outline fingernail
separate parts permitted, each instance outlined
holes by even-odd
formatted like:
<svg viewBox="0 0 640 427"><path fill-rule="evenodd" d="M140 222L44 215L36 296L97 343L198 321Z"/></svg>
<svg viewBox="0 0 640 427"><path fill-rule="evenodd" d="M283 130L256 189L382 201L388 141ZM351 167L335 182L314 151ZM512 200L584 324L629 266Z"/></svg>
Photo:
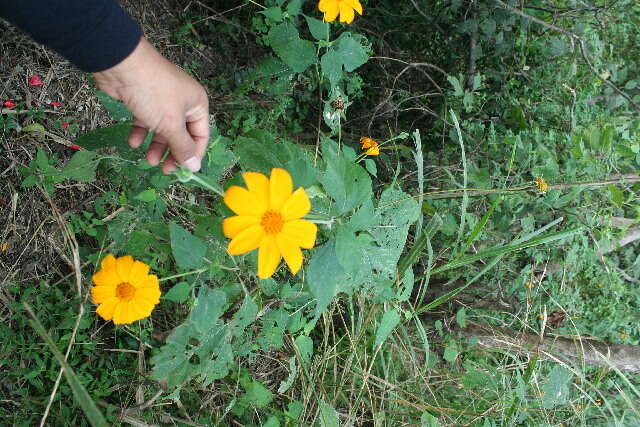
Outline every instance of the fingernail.
<svg viewBox="0 0 640 427"><path fill-rule="evenodd" d="M192 172L196 172L200 170L201 165L200 160L196 157L195 156L188 159L184 162L184 165L188 167Z"/></svg>

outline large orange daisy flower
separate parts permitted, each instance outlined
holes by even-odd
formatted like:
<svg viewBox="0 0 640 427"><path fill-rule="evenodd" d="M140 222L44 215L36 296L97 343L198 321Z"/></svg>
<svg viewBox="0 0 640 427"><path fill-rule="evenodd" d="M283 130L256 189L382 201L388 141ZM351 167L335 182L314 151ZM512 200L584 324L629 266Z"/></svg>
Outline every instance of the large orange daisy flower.
<svg viewBox="0 0 640 427"><path fill-rule="evenodd" d="M223 231L225 236L231 239L227 249L230 255L238 255L258 249L258 275L262 280L272 276L283 257L293 275L297 273L302 266L303 258L301 248L309 249L314 246L318 227L310 221L302 219L312 208L303 187L293 191L292 179L288 171L274 167L269 178L263 174L255 172L247 172L242 175L247 187L232 186L224 193L224 202L237 216L226 218L223 222Z"/></svg>
<svg viewBox="0 0 640 427"><path fill-rule="evenodd" d="M96 313L106 320L112 320L116 324L127 324L148 317L159 302L160 293L159 282L157 276L149 274L149 266L128 256L116 258L109 253L102 261L101 268L92 278L95 286L91 288L91 295L94 303L99 304Z"/></svg>
<svg viewBox="0 0 640 427"><path fill-rule="evenodd" d="M347 23L351 23L354 19L356 12L362 16L363 10L360 0L320 0L318 7L320 11L324 13L324 21L329 22L333 22L340 15L340 22Z"/></svg>

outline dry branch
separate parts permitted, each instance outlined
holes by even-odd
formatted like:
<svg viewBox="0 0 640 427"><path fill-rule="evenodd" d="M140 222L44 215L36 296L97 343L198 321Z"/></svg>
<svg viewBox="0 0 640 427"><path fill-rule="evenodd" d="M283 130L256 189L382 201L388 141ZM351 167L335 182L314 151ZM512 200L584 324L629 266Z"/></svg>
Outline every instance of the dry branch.
<svg viewBox="0 0 640 427"><path fill-rule="evenodd" d="M526 354L536 354L548 360L562 360L568 363L578 363L592 366L609 367L608 361L619 370L636 373L640 372L640 346L617 344L609 344L582 337L553 336L543 335L542 340L539 334L524 332L519 332L506 328L481 324L470 321L466 327L459 331L468 338L477 338L479 344L485 347L508 350Z"/></svg>

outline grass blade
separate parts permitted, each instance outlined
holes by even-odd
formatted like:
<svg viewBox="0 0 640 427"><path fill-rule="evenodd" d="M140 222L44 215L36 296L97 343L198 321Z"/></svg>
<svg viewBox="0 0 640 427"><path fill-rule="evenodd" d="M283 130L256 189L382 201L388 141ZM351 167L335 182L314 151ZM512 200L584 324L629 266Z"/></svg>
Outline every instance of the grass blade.
<svg viewBox="0 0 640 427"><path fill-rule="evenodd" d="M63 369L64 374L71 388L75 398L92 426L97 427L105 427L109 425L71 367L67 362L64 357L35 314L30 304L24 303L24 307L31 317L30 323L35 330L44 341L56 358Z"/></svg>

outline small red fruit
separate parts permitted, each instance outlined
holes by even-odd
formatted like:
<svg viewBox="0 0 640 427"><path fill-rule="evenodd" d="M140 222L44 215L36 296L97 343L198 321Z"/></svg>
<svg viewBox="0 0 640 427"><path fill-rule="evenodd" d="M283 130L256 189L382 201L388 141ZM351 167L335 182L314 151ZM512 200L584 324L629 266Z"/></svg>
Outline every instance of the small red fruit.
<svg viewBox="0 0 640 427"><path fill-rule="evenodd" d="M11 100L5 100L3 104L5 108L6 108L10 109L15 107L15 103Z"/></svg>
<svg viewBox="0 0 640 427"><path fill-rule="evenodd" d="M29 85L32 86L41 86L44 84L42 80L41 76L37 75L32 75L29 79Z"/></svg>
<svg viewBox="0 0 640 427"><path fill-rule="evenodd" d="M69 146L70 149L75 150L79 150L83 147L78 146L80 145L73 144Z"/></svg>
<svg viewBox="0 0 640 427"><path fill-rule="evenodd" d="M67 130L69 126L69 123L65 121L61 123L62 128L65 130Z"/></svg>
<svg viewBox="0 0 640 427"><path fill-rule="evenodd" d="M60 107L62 105L61 102L57 101L52 101L50 105L54 107Z"/></svg>

